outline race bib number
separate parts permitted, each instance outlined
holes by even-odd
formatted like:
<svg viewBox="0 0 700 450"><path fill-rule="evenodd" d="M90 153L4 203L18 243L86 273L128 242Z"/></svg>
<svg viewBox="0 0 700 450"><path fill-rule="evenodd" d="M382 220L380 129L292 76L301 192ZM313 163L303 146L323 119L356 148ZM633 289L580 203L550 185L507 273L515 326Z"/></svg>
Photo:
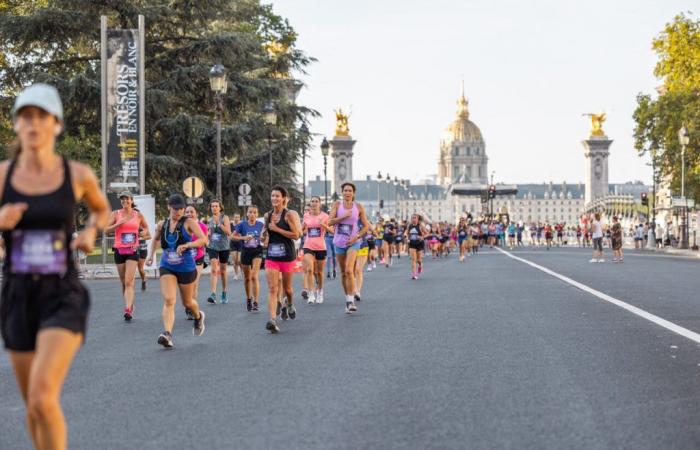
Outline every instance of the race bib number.
<svg viewBox="0 0 700 450"><path fill-rule="evenodd" d="M166 250L165 253L166 260L169 265L179 265L183 263L184 259L183 255L177 253L177 251L173 250Z"/></svg>
<svg viewBox="0 0 700 450"><path fill-rule="evenodd" d="M189 250L191 255L195 260L197 257L198 250L197 248L193 248Z"/></svg>
<svg viewBox="0 0 700 450"><path fill-rule="evenodd" d="M137 242L137 237L136 233L122 233L121 236L121 244L129 245L134 244Z"/></svg>
<svg viewBox="0 0 700 450"><path fill-rule="evenodd" d="M418 241L419 239L419 235L416 233L411 233L409 237L410 240L413 241Z"/></svg>
<svg viewBox="0 0 700 450"><path fill-rule="evenodd" d="M249 240L245 241L244 246L247 248L257 248L259 245L259 240L256 233L249 233L247 235L253 237Z"/></svg>
<svg viewBox="0 0 700 450"><path fill-rule="evenodd" d="M308 231L308 236L312 238L320 237L321 235L321 228L319 227L315 227L313 228L309 228Z"/></svg>
<svg viewBox="0 0 700 450"><path fill-rule="evenodd" d="M464 237L466 236L466 232L464 231L460 231L459 234L459 236Z"/></svg>
<svg viewBox="0 0 700 450"><path fill-rule="evenodd" d="M223 235L219 233L213 233L211 237L213 242L218 242L222 241L222 239Z"/></svg>
<svg viewBox="0 0 700 450"><path fill-rule="evenodd" d="M67 254L64 233L59 230L13 230L12 235L12 250L11 259L12 273L27 274L64 274L67 270Z"/></svg>
<svg viewBox="0 0 700 450"><path fill-rule="evenodd" d="M270 243L268 249L268 257L285 257L286 255L286 249L283 243Z"/></svg>
<svg viewBox="0 0 700 450"><path fill-rule="evenodd" d="M336 230L337 234L345 236L350 236L353 227L349 224L339 224Z"/></svg>

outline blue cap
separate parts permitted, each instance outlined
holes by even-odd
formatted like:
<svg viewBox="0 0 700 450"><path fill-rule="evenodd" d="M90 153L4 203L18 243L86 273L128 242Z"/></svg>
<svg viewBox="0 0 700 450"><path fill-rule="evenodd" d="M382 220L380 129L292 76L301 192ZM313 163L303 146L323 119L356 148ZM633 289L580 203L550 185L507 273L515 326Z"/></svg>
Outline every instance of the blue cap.
<svg viewBox="0 0 700 450"><path fill-rule="evenodd" d="M12 111L13 118L15 118L19 110L25 107L32 106L37 107L57 117L59 121L63 121L63 108L61 100L57 90L52 86L42 83L37 83L24 89L16 98Z"/></svg>

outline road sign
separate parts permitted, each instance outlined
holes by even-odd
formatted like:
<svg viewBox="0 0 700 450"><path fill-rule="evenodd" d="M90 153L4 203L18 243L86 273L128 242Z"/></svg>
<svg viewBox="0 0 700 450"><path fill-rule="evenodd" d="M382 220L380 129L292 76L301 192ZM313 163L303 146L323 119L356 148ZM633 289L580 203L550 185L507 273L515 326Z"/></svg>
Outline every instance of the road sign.
<svg viewBox="0 0 700 450"><path fill-rule="evenodd" d="M672 206L675 207L679 207L692 208L696 205L694 199L685 199L681 197L672 197Z"/></svg>
<svg viewBox="0 0 700 450"><path fill-rule="evenodd" d="M239 195L238 198L238 206L250 206L252 203L252 196L248 195Z"/></svg>
<svg viewBox="0 0 700 450"><path fill-rule="evenodd" d="M244 184L239 185L238 191L241 196L249 196L252 190L250 185L246 183L242 183Z"/></svg>
<svg viewBox="0 0 700 450"><path fill-rule="evenodd" d="M183 185L183 190L186 196L192 198L201 197L203 193L204 187L202 180L197 177L192 176L184 180Z"/></svg>

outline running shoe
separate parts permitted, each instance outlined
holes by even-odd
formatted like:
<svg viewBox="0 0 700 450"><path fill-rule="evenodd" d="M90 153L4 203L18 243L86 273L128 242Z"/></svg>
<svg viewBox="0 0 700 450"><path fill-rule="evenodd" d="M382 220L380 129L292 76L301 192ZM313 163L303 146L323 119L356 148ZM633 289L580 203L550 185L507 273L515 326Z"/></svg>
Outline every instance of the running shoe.
<svg viewBox="0 0 700 450"><path fill-rule="evenodd" d="M303 291L302 289L301 295L304 300L308 300L309 299L309 295L307 290L305 288Z"/></svg>
<svg viewBox="0 0 700 450"><path fill-rule="evenodd" d="M356 304L353 302L351 302L349 308L350 312L356 312L357 310Z"/></svg>
<svg viewBox="0 0 700 450"><path fill-rule="evenodd" d="M141 291L146 291L147 286L146 284L146 280L142 280L141 283Z"/></svg>
<svg viewBox="0 0 700 450"><path fill-rule="evenodd" d="M316 292L314 291L313 290L307 301L308 306L309 305L313 305L315 303L316 297Z"/></svg>
<svg viewBox="0 0 700 450"><path fill-rule="evenodd" d="M258 302L254 302L252 308L252 312L256 313L259 312Z"/></svg>
<svg viewBox="0 0 700 450"><path fill-rule="evenodd" d="M294 320L296 317L296 309L294 305L293 304L288 306L288 315L290 319Z"/></svg>
<svg viewBox="0 0 700 450"><path fill-rule="evenodd" d="M225 291L222 291L221 298L221 304L227 304L228 302L227 296Z"/></svg>
<svg viewBox="0 0 700 450"><path fill-rule="evenodd" d="M361 300L361 298L359 294L354 294L354 298L356 302L360 302Z"/></svg>
<svg viewBox="0 0 700 450"><path fill-rule="evenodd" d="M604 263L605 261L605 259L598 259L598 261L596 262L600 263Z"/></svg>
<svg viewBox="0 0 700 450"><path fill-rule="evenodd" d="M372 264L373 269L376 269L377 266L376 261L373 261Z"/></svg>
<svg viewBox="0 0 700 450"><path fill-rule="evenodd" d="M373 268L372 264L369 264L367 267L367 272L371 272Z"/></svg>
<svg viewBox="0 0 700 450"><path fill-rule="evenodd" d="M247 311L250 312L252 311L252 299L247 299L246 304Z"/></svg>
<svg viewBox="0 0 700 450"><path fill-rule="evenodd" d="M412 276L412 280L417 280L417 276L415 274Z"/></svg>
<svg viewBox="0 0 700 450"><path fill-rule="evenodd" d="M194 317L191 310L189 309L185 309L186 316L186 320L194 320Z"/></svg>
<svg viewBox="0 0 700 450"><path fill-rule="evenodd" d="M211 304L216 304L216 295L217 294L213 293L207 298L207 302Z"/></svg>
<svg viewBox="0 0 700 450"><path fill-rule="evenodd" d="M316 303L319 304L323 304L324 300L323 293L322 289L321 291L318 291L316 298Z"/></svg>
<svg viewBox="0 0 700 450"><path fill-rule="evenodd" d="M336 269L334 268L332 272L333 278L334 279L335 279L337 274L336 273Z"/></svg>
<svg viewBox="0 0 700 450"><path fill-rule="evenodd" d="M266 329L272 333L270 334L275 334L279 332L280 330L278 326L277 325L275 320L269 320L266 325Z"/></svg>
<svg viewBox="0 0 700 450"><path fill-rule="evenodd" d="M200 310L200 318L198 319L194 319L193 331L193 335L196 336L201 336L205 330L205 314L204 312Z"/></svg>
<svg viewBox="0 0 700 450"><path fill-rule="evenodd" d="M172 348L174 345L172 339L171 333L167 331L164 331L164 332L160 334L156 342L166 348Z"/></svg>
<svg viewBox="0 0 700 450"><path fill-rule="evenodd" d="M597 259L593 259L589 260L589 263L596 263L597 261Z"/></svg>
<svg viewBox="0 0 700 450"><path fill-rule="evenodd" d="M124 319L126 322L130 322L132 320L133 316L133 308L124 308L124 316L123 314Z"/></svg>
<svg viewBox="0 0 700 450"><path fill-rule="evenodd" d="M331 278L331 274L329 271L327 274L327 278L330 279Z"/></svg>
<svg viewBox="0 0 700 450"><path fill-rule="evenodd" d="M288 320L289 316L288 309L286 305L284 306L282 306L281 309L280 315L281 319L285 321Z"/></svg>
<svg viewBox="0 0 700 450"><path fill-rule="evenodd" d="M352 312L351 307L353 304L353 302L346 301L346 306L345 310L346 314L351 314Z"/></svg>

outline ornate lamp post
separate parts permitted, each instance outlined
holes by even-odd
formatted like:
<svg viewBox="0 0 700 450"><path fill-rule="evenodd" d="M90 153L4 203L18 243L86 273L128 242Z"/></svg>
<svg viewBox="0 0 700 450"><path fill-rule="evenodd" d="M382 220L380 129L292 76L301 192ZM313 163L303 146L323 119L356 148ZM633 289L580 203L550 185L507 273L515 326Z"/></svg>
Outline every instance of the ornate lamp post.
<svg viewBox="0 0 700 450"><path fill-rule="evenodd" d="M688 248L688 203L685 194L685 152L690 140L688 131L683 125L678 132L679 142L681 146L682 167L681 168L681 198L684 203L684 213L682 217L682 229L681 244L680 246L683 250Z"/></svg>
<svg viewBox="0 0 700 450"><path fill-rule="evenodd" d="M377 215L381 215L380 202L380 185L383 178L381 173L380 170L377 174Z"/></svg>
<svg viewBox="0 0 700 450"><path fill-rule="evenodd" d="M227 92L227 74L224 66L220 64L216 64L211 69L209 73L210 87L214 93L216 105L216 191L216 195L219 200L222 200L222 175L221 152L221 125L224 105L222 95Z"/></svg>
<svg viewBox="0 0 700 450"><path fill-rule="evenodd" d="M328 210L328 206L327 202L328 198L327 171L327 159L329 152L330 146L325 136L320 146L323 157L324 165L324 190L325 194L324 199L324 205L326 206L326 210Z"/></svg>
<svg viewBox="0 0 700 450"><path fill-rule="evenodd" d="M307 207L306 206L306 183L305 170L306 148L306 142L304 142L302 146L302 170L303 182L302 186L303 204L303 208ZM305 138L309 135L309 130L306 124L302 124L299 130L301 135Z"/></svg>
<svg viewBox="0 0 700 450"><path fill-rule="evenodd" d="M269 161L269 187L271 191L273 184L273 166L272 143L272 129L277 123L277 114L275 109L275 105L273 101L268 101L263 108L263 118L265 122L268 126L268 139Z"/></svg>

